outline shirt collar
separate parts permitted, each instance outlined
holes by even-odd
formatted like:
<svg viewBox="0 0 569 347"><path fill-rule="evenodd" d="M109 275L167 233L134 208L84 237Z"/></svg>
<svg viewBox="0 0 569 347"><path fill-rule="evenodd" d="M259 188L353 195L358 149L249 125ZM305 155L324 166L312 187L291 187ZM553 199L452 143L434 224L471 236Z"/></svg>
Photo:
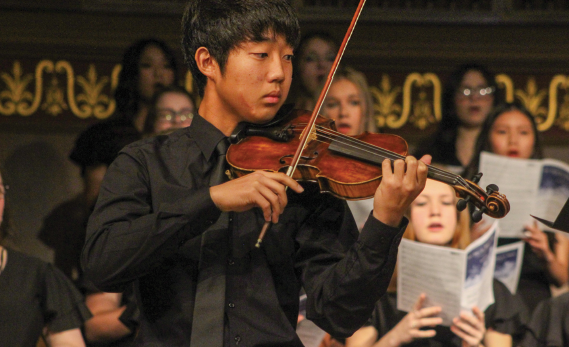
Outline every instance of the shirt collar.
<svg viewBox="0 0 569 347"><path fill-rule="evenodd" d="M218 129L198 114L193 117L192 124L188 128L188 132L189 136L195 140L197 145L200 149L205 158L209 161L218 143L222 139L226 136Z"/></svg>

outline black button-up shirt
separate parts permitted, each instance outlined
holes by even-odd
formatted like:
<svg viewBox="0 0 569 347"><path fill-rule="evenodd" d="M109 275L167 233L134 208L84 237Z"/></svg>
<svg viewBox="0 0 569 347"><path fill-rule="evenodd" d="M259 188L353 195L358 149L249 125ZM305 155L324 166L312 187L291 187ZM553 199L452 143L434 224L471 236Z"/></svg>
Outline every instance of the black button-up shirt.
<svg viewBox="0 0 569 347"><path fill-rule="evenodd" d="M212 165L210 161L217 143L224 135L204 119L196 115L191 126L169 135L139 141L124 148L109 168L102 184L98 201L89 222L82 261L86 276L103 291L120 291L129 283L134 281L141 312L141 326L137 337L138 345L159 346L188 346L190 339L199 260L201 234L218 219L221 213L210 198L208 183ZM305 192L297 194L289 190L289 202L278 223L271 226L260 249L253 247L264 222L260 208L232 214L230 252L227 262L224 345L265 346L303 346L295 333L299 293L302 285L307 293L307 317L335 336L349 336L366 322L380 296L385 292L395 266L398 244L408 221L403 221L399 228L391 228L371 216L360 234L345 202L326 194L320 194L315 184L305 185Z"/></svg>

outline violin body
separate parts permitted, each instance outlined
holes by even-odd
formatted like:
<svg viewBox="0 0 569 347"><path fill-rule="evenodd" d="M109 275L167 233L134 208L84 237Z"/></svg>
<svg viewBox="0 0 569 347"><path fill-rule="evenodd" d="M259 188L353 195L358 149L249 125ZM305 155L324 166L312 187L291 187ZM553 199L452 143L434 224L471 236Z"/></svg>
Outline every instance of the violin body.
<svg viewBox="0 0 569 347"><path fill-rule="evenodd" d="M373 197L382 177L381 165L351 158L333 151L329 150L330 142L312 138L303 151L297 167L293 175L293 180L319 183L320 190L342 199L355 200ZM311 115L308 111L293 110L281 126L295 134L288 142L279 142L263 136L252 136L244 138L238 143L230 146L226 158L234 177L240 177L257 170L262 170L286 173L292 161L292 157L299 144L299 139L302 132ZM396 135L365 133L352 138L386 149L404 156L407 155L408 147L406 141ZM335 131L335 121L319 116L316 123L320 129L329 129Z"/></svg>
<svg viewBox="0 0 569 347"><path fill-rule="evenodd" d="M321 192L331 194L341 199L356 200L373 197L382 179L382 162L386 159L404 159L408 152L408 146L405 140L397 135L364 133L356 136L347 136L337 132L334 121L317 115L314 129L307 136L308 140L302 150L295 168L292 172L292 178L298 181L318 183ZM229 147L226 157L232 176L237 178L258 170L288 173L301 140L305 133L312 115L309 111L293 110L285 112L285 116L267 126L250 125L244 135L232 135L233 144ZM465 199L456 206L462 211L468 202L473 203L479 210L473 214L473 220L480 220L482 212L494 218L503 218L509 211L510 207L505 195L499 193L496 185L490 185L486 192L476 185L481 175L472 181L429 165L428 177L447 184L453 187L458 197Z"/></svg>

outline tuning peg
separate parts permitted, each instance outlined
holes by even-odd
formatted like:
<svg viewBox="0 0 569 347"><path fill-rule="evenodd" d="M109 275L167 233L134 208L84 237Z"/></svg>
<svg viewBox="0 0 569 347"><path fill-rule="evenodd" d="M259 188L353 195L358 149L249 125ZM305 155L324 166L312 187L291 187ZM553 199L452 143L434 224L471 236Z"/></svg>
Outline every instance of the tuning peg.
<svg viewBox="0 0 569 347"><path fill-rule="evenodd" d="M491 184L487 186L486 189L487 194L490 195L494 192L500 191L498 186L494 184Z"/></svg>
<svg viewBox="0 0 569 347"><path fill-rule="evenodd" d="M482 216L484 212L486 209L486 207L483 207L479 210L477 210L473 212L472 217L472 221L475 223L479 222L482 218Z"/></svg>
<svg viewBox="0 0 569 347"><path fill-rule="evenodd" d="M477 173L476 176L475 174L471 180L473 182L477 184L480 180L483 175L482 173Z"/></svg>
<svg viewBox="0 0 569 347"><path fill-rule="evenodd" d="M458 211L462 211L466 208L469 201L471 197L470 195L465 198L466 199L461 199L457 201L456 207Z"/></svg>

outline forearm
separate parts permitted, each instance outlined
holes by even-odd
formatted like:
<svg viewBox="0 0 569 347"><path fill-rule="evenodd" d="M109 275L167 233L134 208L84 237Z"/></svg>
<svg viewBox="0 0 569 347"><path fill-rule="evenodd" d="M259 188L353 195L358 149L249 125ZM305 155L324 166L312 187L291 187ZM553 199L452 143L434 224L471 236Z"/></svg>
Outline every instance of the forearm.
<svg viewBox="0 0 569 347"><path fill-rule="evenodd" d="M305 287L308 296L307 307L307 317L326 330L339 337L349 336L363 325L371 314L376 302L385 293L393 272L396 262L398 246L406 224L396 228L389 227L374 219L368 221L362 230L358 240L347 252L343 257L339 258L334 266L327 266L324 270L320 268L310 269L305 273Z"/></svg>
<svg viewBox="0 0 569 347"><path fill-rule="evenodd" d="M484 346L489 347L512 347L512 339L511 335L501 333L494 330L488 330L485 335L484 340Z"/></svg>
<svg viewBox="0 0 569 347"><path fill-rule="evenodd" d="M129 156L124 155L110 166L102 185L98 202L89 220L85 244L82 256L82 264L86 277L103 291L122 291L121 286L156 269L164 260L175 255L181 245L187 241L198 236L219 218L221 212L215 206L209 194L209 187L200 188L179 186L166 195L163 188L157 184L152 185L144 171L144 167Z"/></svg>
<svg viewBox="0 0 569 347"><path fill-rule="evenodd" d="M560 286L564 284L568 281L569 274L567 265L565 261L562 262L556 258L556 257L552 252L546 258L548 272L552 281L556 286Z"/></svg>
<svg viewBox="0 0 569 347"><path fill-rule="evenodd" d="M403 346L403 344L395 329L392 329L373 345L373 347L396 347Z"/></svg>
<svg viewBox="0 0 569 347"><path fill-rule="evenodd" d="M46 334L46 342L49 347L85 347L85 343L82 336L80 329L76 327L76 329L67 330L59 332L53 333L50 332Z"/></svg>
<svg viewBox="0 0 569 347"><path fill-rule="evenodd" d="M119 319L126 307L125 305L114 310L97 314L85 323L85 336L88 342L106 343L118 340L131 334L132 333Z"/></svg>

